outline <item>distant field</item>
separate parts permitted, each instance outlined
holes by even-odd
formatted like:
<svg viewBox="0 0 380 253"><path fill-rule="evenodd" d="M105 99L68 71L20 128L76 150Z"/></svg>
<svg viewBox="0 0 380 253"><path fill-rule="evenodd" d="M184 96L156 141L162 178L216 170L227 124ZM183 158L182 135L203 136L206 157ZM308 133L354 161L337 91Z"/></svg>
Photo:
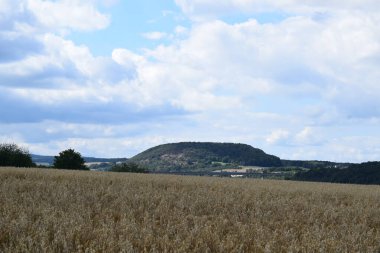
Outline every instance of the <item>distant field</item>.
<svg viewBox="0 0 380 253"><path fill-rule="evenodd" d="M263 171L263 167L251 166L242 166L239 168L230 169L226 169L216 170L217 171L230 172L234 172L247 173L248 171L252 171L257 172Z"/></svg>
<svg viewBox="0 0 380 253"><path fill-rule="evenodd" d="M183 252L380 252L380 186L364 186L247 179L231 179L140 174L122 174L98 172L81 172L28 169L0 168L0 252Z"/></svg>

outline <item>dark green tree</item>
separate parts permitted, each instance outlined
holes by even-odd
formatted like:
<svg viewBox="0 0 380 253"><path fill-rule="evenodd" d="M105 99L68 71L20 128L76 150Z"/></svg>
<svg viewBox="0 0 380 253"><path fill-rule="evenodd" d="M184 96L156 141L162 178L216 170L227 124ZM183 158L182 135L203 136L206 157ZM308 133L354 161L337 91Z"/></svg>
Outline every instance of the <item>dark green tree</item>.
<svg viewBox="0 0 380 253"><path fill-rule="evenodd" d="M110 169L110 171L115 172L123 172L140 173L145 173L149 172L147 170L136 163L130 162L126 163L124 163L118 164L114 166Z"/></svg>
<svg viewBox="0 0 380 253"><path fill-rule="evenodd" d="M296 173L292 179L299 180L308 181L327 182L342 183L365 184L380 184L380 162L368 162L364 163L358 164L353 164L348 167L343 169L329 168L311 169L306 172L300 172Z"/></svg>
<svg viewBox="0 0 380 253"><path fill-rule="evenodd" d="M24 167L34 167L36 166L32 161L31 155L29 154L28 150L25 149L20 147L15 144L0 144L0 166Z"/></svg>
<svg viewBox="0 0 380 253"><path fill-rule="evenodd" d="M89 170L89 168L85 166L85 162L80 153L75 151L74 149L68 149L59 153L59 156L55 156L53 166L56 168L62 169L79 170Z"/></svg>

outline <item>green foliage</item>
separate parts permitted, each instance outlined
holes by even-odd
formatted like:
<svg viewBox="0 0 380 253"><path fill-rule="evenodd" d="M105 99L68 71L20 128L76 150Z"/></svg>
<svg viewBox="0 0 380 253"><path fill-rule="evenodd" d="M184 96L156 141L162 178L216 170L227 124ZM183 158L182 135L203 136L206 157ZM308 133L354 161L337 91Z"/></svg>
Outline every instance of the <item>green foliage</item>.
<svg viewBox="0 0 380 253"><path fill-rule="evenodd" d="M87 157L83 157L86 162L89 163L99 162L102 163L111 163L122 162L126 162L127 160L127 158L101 158Z"/></svg>
<svg viewBox="0 0 380 253"><path fill-rule="evenodd" d="M341 169L346 168L353 164L347 163L338 163L327 161L318 161L314 160L310 161L296 160L281 160L282 164L282 166L287 167L295 167L312 169L331 168L337 168Z"/></svg>
<svg viewBox="0 0 380 253"><path fill-rule="evenodd" d="M56 168L62 169L79 170L88 170L84 163L86 163L85 162L80 153L72 149L68 149L59 153L59 156L55 156L54 158L54 162L53 166Z"/></svg>
<svg viewBox="0 0 380 253"><path fill-rule="evenodd" d="M110 169L114 166L115 166L116 163L108 162L101 162L103 163L99 163L91 164L87 165L90 170L103 171L110 171Z"/></svg>
<svg viewBox="0 0 380 253"><path fill-rule="evenodd" d="M300 172L294 175L293 179L297 180L308 181L328 182L341 183L367 184L380 184L380 162L369 162L365 163L359 164L354 164L345 169L337 169L329 168L313 169L306 172Z"/></svg>
<svg viewBox="0 0 380 253"><path fill-rule="evenodd" d="M0 144L0 166L24 167L33 167L37 166L32 162L31 156L27 150L19 147L15 144Z"/></svg>
<svg viewBox="0 0 380 253"><path fill-rule="evenodd" d="M83 157L86 163L109 163L124 162L128 160L125 158L99 158L87 157ZM32 154L32 160L39 164L53 164L54 162L54 156L45 156Z"/></svg>
<svg viewBox="0 0 380 253"><path fill-rule="evenodd" d="M123 172L140 173L147 173L148 171L144 168L137 164L137 163L130 162L128 163L123 163L115 165L110 169L110 171L115 172Z"/></svg>
<svg viewBox="0 0 380 253"><path fill-rule="evenodd" d="M207 171L219 168L226 168L240 166L262 166L266 167L277 166L281 166L281 160L277 157L264 153L263 151L244 144L199 142L181 142L183 143L166 144L151 148L141 153L130 159L132 161L142 165L151 170L164 171Z"/></svg>

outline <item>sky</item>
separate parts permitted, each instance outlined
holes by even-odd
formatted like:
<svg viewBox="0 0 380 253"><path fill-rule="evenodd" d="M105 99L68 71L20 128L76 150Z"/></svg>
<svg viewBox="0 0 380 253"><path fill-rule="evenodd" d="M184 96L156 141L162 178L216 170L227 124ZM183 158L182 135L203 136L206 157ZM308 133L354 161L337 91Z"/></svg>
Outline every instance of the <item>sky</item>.
<svg viewBox="0 0 380 253"><path fill-rule="evenodd" d="M130 157L148 148L165 143L185 141L204 141L245 143L285 159L322 160L341 162L360 162L380 160L380 0L313 1L292 0L139 0L0 0L0 142L12 142L27 148L32 154L55 155L68 148L73 148L85 156L106 157Z"/></svg>

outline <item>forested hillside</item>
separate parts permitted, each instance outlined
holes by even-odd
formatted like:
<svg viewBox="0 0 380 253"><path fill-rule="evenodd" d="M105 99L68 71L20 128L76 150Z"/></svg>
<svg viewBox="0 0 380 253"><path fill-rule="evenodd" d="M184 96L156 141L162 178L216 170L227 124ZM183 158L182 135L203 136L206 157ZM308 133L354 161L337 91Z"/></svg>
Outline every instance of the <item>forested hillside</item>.
<svg viewBox="0 0 380 253"><path fill-rule="evenodd" d="M365 184L380 184L380 162L369 162L365 163L359 164L354 164L345 169L326 168L316 169L312 169L306 172L300 172L294 175L294 179L304 181L332 182L337 183L342 183Z"/></svg>
<svg viewBox="0 0 380 253"><path fill-rule="evenodd" d="M245 144L222 143L200 142L184 142L180 143L166 144L151 148L131 158L130 161L138 163L146 167L150 170L157 171L170 171L193 170L209 170L221 167L246 166L261 166L266 167L281 166L281 160L275 156L267 154L263 151Z"/></svg>
<svg viewBox="0 0 380 253"><path fill-rule="evenodd" d="M330 168L334 168L339 169L346 168L351 165L353 164L351 163L339 163L327 161L307 160L281 160L283 166L286 167L294 167L311 169Z"/></svg>

